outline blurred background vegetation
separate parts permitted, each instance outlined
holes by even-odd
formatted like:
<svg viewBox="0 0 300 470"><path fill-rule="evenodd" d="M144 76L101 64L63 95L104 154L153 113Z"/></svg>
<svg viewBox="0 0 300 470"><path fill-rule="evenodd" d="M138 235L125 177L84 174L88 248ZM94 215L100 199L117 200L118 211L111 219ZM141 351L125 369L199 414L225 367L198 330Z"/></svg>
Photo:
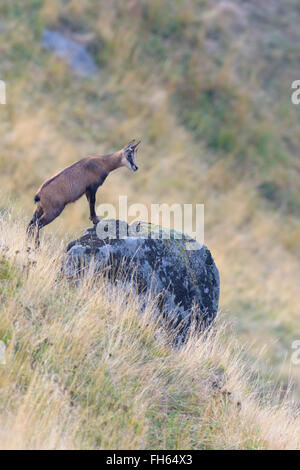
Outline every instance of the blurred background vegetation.
<svg viewBox="0 0 300 470"><path fill-rule="evenodd" d="M97 0L7 0L0 3L0 79L7 83L7 104L0 106L1 211L13 205L16 216L28 221L33 211L33 195L44 179L87 154L101 154L118 150L134 137L143 139L139 155L139 172L133 176L124 169L112 174L98 194L98 202L117 202L119 194L128 194L128 203L205 203L205 242L212 251L221 276L220 316L231 321L241 343L251 342L251 360L256 359L263 378L277 377L284 389L291 377L296 397L300 397L300 366L291 365L292 341L300 339L299 322L300 240L300 108L291 104L291 82L299 78L300 5L297 0L263 2L258 0L129 0L125 2ZM78 77L66 63L42 45L41 39L45 27L82 40L99 68L99 73L90 78ZM68 208L45 232L69 240L82 233L89 223L87 202L83 199Z"/></svg>

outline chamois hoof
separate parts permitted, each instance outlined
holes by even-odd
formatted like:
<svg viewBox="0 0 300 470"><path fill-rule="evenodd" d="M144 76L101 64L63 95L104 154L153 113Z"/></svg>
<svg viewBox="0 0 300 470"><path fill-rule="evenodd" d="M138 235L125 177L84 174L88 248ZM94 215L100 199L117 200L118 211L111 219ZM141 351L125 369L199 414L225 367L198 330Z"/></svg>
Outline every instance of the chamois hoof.
<svg viewBox="0 0 300 470"><path fill-rule="evenodd" d="M99 219L100 218L96 217L92 219L91 219L93 224L96 225L99 223Z"/></svg>

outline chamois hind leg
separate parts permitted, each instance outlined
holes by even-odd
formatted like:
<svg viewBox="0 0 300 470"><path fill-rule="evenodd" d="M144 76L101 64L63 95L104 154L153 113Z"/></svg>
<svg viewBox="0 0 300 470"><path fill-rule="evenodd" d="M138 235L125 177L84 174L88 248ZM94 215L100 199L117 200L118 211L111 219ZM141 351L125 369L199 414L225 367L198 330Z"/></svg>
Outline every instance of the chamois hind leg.
<svg viewBox="0 0 300 470"><path fill-rule="evenodd" d="M39 230L43 227L47 225L53 221L54 219L58 217L64 208L64 205L63 207L57 208L52 208L44 211L42 215L38 220L38 226Z"/></svg>
<svg viewBox="0 0 300 470"><path fill-rule="evenodd" d="M39 233L41 228L47 225L51 222L57 217L59 216L62 211L64 207L60 207L62 208L57 208L43 211L40 217L37 218L34 222L34 230L33 234L35 235L35 244L37 248L39 245Z"/></svg>
<svg viewBox="0 0 300 470"><path fill-rule="evenodd" d="M41 217L43 214L43 210L40 206L36 208L32 218L29 223L26 230L27 236L31 238L34 236L38 229L38 222Z"/></svg>
<svg viewBox="0 0 300 470"><path fill-rule="evenodd" d="M96 192L97 191L92 188L88 188L85 193L88 201L89 202L90 212L90 219L93 223L96 226L99 221L99 220L96 214L95 210Z"/></svg>

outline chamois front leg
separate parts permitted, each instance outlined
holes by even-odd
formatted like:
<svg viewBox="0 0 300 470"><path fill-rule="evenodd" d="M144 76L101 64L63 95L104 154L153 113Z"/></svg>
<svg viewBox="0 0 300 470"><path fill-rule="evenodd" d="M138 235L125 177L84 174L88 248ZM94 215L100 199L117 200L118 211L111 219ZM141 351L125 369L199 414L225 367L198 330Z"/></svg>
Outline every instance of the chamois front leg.
<svg viewBox="0 0 300 470"><path fill-rule="evenodd" d="M86 191L86 196L89 203L90 211L90 220L94 223L92 224L97 225L99 221L95 211L96 191L98 190L90 187Z"/></svg>

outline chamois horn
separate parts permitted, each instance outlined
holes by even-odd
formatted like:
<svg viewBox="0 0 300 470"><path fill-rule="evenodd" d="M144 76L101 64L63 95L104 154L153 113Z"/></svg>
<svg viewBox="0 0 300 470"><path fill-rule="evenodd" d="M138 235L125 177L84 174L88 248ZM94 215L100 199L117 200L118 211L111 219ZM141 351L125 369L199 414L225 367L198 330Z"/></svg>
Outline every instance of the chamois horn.
<svg viewBox="0 0 300 470"><path fill-rule="evenodd" d="M133 145L135 141L135 139L134 139L130 142L129 143L125 148L125 152L126 151L130 149L133 148Z"/></svg>
<svg viewBox="0 0 300 470"><path fill-rule="evenodd" d="M132 148L135 149L136 149L141 142L141 139L138 143L133 145Z"/></svg>

